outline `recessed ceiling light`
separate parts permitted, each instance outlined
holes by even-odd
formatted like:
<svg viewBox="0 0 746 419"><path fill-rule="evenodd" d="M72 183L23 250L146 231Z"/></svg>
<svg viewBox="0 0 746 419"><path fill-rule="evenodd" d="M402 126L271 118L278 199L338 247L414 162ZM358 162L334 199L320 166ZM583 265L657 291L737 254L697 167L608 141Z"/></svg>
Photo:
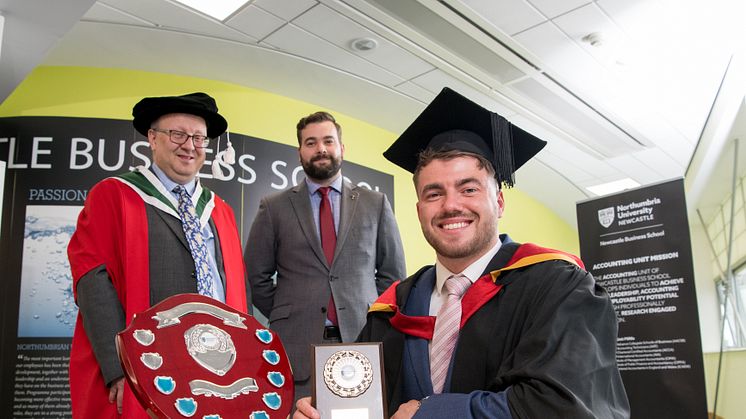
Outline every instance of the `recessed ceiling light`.
<svg viewBox="0 0 746 419"><path fill-rule="evenodd" d="M598 196L601 196L610 194L628 189L635 188L641 186L639 183L629 178L625 178L620 180L619 180L597 185L586 187L586 189Z"/></svg>
<svg viewBox="0 0 746 419"><path fill-rule="evenodd" d="M225 20L226 18L245 5L249 0L180 0L175 0L178 2L221 21Z"/></svg>
<svg viewBox="0 0 746 419"><path fill-rule="evenodd" d="M375 49L378 45L378 41L372 38L366 37L362 38L358 38L351 41L350 46L354 51L365 52Z"/></svg>

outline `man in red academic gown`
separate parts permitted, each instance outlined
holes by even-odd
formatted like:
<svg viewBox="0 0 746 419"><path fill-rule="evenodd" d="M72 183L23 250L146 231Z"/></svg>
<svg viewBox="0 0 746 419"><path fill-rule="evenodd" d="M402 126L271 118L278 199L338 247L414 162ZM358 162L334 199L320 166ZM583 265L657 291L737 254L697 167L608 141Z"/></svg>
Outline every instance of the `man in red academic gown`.
<svg viewBox="0 0 746 419"><path fill-rule="evenodd" d="M124 381L115 346L115 335L129 324L134 315L172 295L198 292L197 277L202 278L200 292L222 301L243 312L247 311L246 280L239 237L233 212L223 200L200 184L197 174L205 162L205 149L211 140L225 132L228 123L219 113L214 99L201 92L181 96L145 98L133 107L134 128L149 139L154 164L149 168L138 167L135 171L103 180L90 190L68 248L75 297L80 309L74 333L70 363L70 383L73 417L78 418L148 417ZM183 202L194 207L196 214L188 241L179 211L179 195L181 191ZM205 244L199 256L194 256L193 243ZM195 260L204 261L200 273L195 270Z"/></svg>
<svg viewBox="0 0 746 419"><path fill-rule="evenodd" d="M391 161L414 174L418 214L423 234L438 256L434 266L428 266L387 290L369 310L368 320L358 340L383 343L385 381L389 413L393 419L416 418L629 418L629 405L616 363L617 320L609 297L575 256L534 245L516 243L497 230L505 205L500 185L513 186L513 172L539 151L546 143L449 89L444 89L384 155ZM300 399L295 418L319 417L308 399ZM440 343L455 312L452 346ZM463 294L447 291L452 277L462 283ZM459 311L446 309L460 299Z"/></svg>

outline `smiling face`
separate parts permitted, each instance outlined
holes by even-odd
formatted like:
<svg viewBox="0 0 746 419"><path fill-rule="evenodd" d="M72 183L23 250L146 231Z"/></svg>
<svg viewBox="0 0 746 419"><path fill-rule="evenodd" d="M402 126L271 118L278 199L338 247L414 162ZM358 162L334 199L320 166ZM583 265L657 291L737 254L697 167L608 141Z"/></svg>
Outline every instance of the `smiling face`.
<svg viewBox="0 0 746 419"><path fill-rule="evenodd" d="M498 221L504 210L502 191L498 190L496 181L485 169L479 167L478 160L472 157L457 157L449 160L433 160L419 170L415 187L418 194L417 211L423 233L427 241L436 251L439 261L452 272L460 272L483 255L498 242Z"/></svg>
<svg viewBox="0 0 746 419"><path fill-rule="evenodd" d="M191 136L181 146L170 141L169 134L151 129L148 133L148 139L152 151L154 163L173 181L183 185L194 180L205 161L205 148L195 148ZM206 135L207 131L205 120L201 117L189 114L168 114L161 117L152 124L152 128L156 128L163 131L176 130L184 132L190 135L197 134Z"/></svg>
<svg viewBox="0 0 746 419"><path fill-rule="evenodd" d="M318 184L327 185L336 179L341 167L344 153L344 146L339 139L337 130L333 122L329 121L309 124L300 131L299 158L306 174L311 180Z"/></svg>

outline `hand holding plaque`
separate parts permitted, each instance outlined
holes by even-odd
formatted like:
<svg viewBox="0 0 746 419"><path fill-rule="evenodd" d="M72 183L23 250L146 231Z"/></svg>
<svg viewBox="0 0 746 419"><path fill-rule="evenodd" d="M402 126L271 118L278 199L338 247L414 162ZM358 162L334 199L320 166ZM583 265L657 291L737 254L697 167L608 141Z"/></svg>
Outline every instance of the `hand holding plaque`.
<svg viewBox="0 0 746 419"><path fill-rule="evenodd" d="M382 347L380 343L350 344L314 345L313 350L314 367L313 374L313 403L323 419L381 419L387 417L384 393L384 382L382 368Z"/></svg>

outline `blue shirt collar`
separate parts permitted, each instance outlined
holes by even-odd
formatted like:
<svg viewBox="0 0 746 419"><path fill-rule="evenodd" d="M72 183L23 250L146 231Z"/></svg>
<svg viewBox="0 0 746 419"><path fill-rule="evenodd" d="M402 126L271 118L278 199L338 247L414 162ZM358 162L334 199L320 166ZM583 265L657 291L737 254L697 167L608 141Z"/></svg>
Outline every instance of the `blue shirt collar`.
<svg viewBox="0 0 746 419"><path fill-rule="evenodd" d="M164 186L167 191L173 192L173 189L180 184L171 180L154 162L150 168L155 175L158 179ZM189 195L192 196L196 188L197 184L197 177L195 180L183 185Z"/></svg>
<svg viewBox="0 0 746 419"><path fill-rule="evenodd" d="M316 183L312 181L306 177L305 179L310 195L314 195L317 191L322 185ZM341 174L329 185L331 188L339 193L341 193L343 178Z"/></svg>

